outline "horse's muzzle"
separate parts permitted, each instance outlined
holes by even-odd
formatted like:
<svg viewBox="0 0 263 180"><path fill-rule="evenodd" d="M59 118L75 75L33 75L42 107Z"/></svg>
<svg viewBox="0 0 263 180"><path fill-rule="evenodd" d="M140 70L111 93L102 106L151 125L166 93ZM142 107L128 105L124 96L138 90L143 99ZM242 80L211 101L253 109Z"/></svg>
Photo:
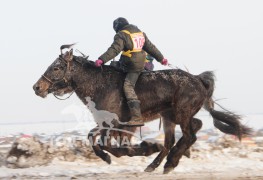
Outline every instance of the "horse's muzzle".
<svg viewBox="0 0 263 180"><path fill-rule="evenodd" d="M34 90L36 95L39 96L43 98L47 96L48 92L47 91L42 89L41 86L37 85L39 84L37 83L33 85L33 90Z"/></svg>

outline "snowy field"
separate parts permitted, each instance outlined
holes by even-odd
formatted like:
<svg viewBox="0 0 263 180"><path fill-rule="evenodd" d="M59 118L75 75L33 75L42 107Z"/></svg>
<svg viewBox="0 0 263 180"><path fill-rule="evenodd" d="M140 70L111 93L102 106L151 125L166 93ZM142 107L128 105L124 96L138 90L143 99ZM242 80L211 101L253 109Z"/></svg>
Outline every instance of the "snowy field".
<svg viewBox="0 0 263 180"><path fill-rule="evenodd" d="M117 158L111 155L112 161L111 166L99 159L92 153L87 157L74 154L70 156L65 156L67 149L66 147L73 138L84 141L88 132L87 130L91 125L83 124L82 128L75 122L58 122L56 123L28 124L12 124L1 126L0 145L0 179L157 179L249 179L263 179L263 141L262 136L253 137L244 139L241 143L230 136L225 136L217 131L212 129L208 130L203 130L198 133L198 139L191 151L191 158L183 157L174 171L167 175L162 175L164 162L152 173L147 173L143 171L153 160L158 155L156 153L148 157L126 157ZM38 136L44 142L48 142L52 137L56 137L55 142L60 144L57 146L63 146L64 150L59 149L64 153L58 152L50 162L44 165L36 165L35 167L23 168L10 168L6 167L6 156L12 145L15 140L21 137L30 137L31 135ZM143 137L155 137L162 142L162 130L158 130L159 120L150 125L151 127L143 131ZM65 134L67 140L65 142ZM80 128L77 131L76 127ZM152 133L152 128L155 133Z"/></svg>
<svg viewBox="0 0 263 180"><path fill-rule="evenodd" d="M55 160L47 166L37 167L22 169L11 169L4 167L0 167L0 179L42 179L155 179L153 180L162 179L186 179L184 180L193 179L235 179L259 179L257 180L263 179L263 159L253 158L249 158L233 157L227 154L217 155L213 154L210 155L206 153L204 158L198 158L196 153L192 153L194 157L190 159L183 157L178 167L174 171L167 175L162 175L162 168L163 164L155 171L152 173L148 173L144 172L144 169L153 159L155 155L148 157L132 157L112 158L113 160L112 164L108 165L100 160L85 162L82 161L70 162Z"/></svg>

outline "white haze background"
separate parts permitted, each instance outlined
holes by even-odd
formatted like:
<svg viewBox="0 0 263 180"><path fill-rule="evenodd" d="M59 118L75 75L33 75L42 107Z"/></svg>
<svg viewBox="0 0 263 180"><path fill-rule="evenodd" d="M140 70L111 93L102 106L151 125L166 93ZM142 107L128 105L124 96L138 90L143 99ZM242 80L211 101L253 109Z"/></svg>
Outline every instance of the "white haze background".
<svg viewBox="0 0 263 180"><path fill-rule="evenodd" d="M50 95L45 100L35 95L32 86L37 81L47 68L58 57L60 45L78 42L75 47L86 54L90 55L90 59L95 60L109 47L113 40L114 32L112 28L112 21L118 17L124 17L147 33L152 42L158 47L171 64L185 70L185 66L192 74L198 74L204 71L214 70L217 78L214 99L227 98L218 102L225 107L247 117L244 123L258 128L263 127L262 111L263 89L262 81L263 73L262 69L263 49L263 0L223 0L219 1L209 0L180 0L135 0L130 2L119 0L104 1L100 0L95 1L87 0L47 0L43 1L25 0L1 1L0 10L0 20L1 24L0 43L1 58L0 73L1 90L0 97L1 106L0 111L0 124L12 123L69 121L75 119L74 114L62 114L63 110L73 104L82 104L75 95L65 101L59 101ZM169 69L169 67L160 66L156 61L155 65L156 69ZM208 114L203 111L204 117Z"/></svg>

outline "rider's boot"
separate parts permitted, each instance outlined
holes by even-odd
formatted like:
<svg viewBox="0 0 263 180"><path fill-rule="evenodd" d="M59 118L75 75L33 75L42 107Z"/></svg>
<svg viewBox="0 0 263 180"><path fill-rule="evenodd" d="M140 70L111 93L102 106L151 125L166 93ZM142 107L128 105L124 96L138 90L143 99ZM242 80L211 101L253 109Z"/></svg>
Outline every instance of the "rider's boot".
<svg viewBox="0 0 263 180"><path fill-rule="evenodd" d="M140 105L140 101L138 100L131 100L127 102L128 104L128 106L130 110L131 117L130 121L125 124L128 126L144 126L144 123L142 119Z"/></svg>

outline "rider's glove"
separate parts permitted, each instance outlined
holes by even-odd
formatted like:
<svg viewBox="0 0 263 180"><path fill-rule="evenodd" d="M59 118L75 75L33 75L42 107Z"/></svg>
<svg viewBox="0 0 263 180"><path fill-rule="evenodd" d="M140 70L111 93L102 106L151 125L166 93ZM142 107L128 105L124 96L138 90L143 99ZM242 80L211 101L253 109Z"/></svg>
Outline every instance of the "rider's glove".
<svg viewBox="0 0 263 180"><path fill-rule="evenodd" d="M161 64L166 66L167 64L168 66L168 60L164 58L161 62Z"/></svg>
<svg viewBox="0 0 263 180"><path fill-rule="evenodd" d="M100 67L104 62L101 60L99 59L95 61L95 63L96 67Z"/></svg>

